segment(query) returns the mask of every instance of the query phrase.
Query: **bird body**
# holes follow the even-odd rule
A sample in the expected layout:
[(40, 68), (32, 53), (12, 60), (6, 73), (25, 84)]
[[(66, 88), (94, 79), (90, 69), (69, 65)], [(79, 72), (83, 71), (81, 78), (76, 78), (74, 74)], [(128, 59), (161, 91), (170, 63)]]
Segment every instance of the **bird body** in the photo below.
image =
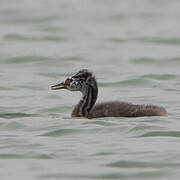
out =
[(166, 111), (163, 107), (151, 105), (138, 105), (130, 103), (117, 101), (106, 102), (95, 105), (97, 99), (98, 93), (98, 86), (95, 78), (93, 74), (86, 69), (82, 69), (84, 70), (81, 70), (73, 76), (69, 78), (66, 79), (66, 81), (51, 87), (53, 90), (62, 89), (66, 89), (72, 91), (79, 91), (83, 94), (82, 98), (76, 106), (72, 112), (72, 117), (81, 117), (92, 118), (111, 117), (133, 117), (154, 116), (162, 116), (167, 115)]
[(152, 116), (162, 116), (167, 114), (167, 113), (163, 107), (156, 106), (150, 105), (138, 105), (130, 103), (117, 101), (111, 101), (113, 102), (108, 102), (100, 103), (94, 106), (92, 110), (89, 115), (90, 118), (111, 117), (135, 117)]

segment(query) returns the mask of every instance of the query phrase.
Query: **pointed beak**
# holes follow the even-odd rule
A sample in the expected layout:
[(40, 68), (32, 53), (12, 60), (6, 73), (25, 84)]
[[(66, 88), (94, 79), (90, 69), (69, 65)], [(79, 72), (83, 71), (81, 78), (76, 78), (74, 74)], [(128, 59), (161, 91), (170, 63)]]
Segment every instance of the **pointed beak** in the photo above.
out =
[(52, 88), (50, 89), (54, 90), (63, 89), (67, 89), (66, 84), (63, 82), (60, 83), (50, 87)]

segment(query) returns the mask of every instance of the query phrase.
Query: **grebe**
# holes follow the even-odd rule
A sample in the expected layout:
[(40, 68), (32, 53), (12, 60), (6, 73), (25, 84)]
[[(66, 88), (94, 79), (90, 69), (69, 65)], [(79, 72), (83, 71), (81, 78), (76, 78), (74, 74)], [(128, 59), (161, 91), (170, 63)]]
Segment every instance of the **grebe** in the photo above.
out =
[(98, 90), (98, 86), (96, 80), (94, 76), (91, 72), (86, 69), (83, 69), (71, 77), (68, 77), (65, 81), (51, 87), (52, 90), (62, 89), (66, 89), (72, 91), (79, 91), (83, 94), (82, 98), (76, 106), (72, 112), (72, 117), (83, 117), (90, 118), (111, 117), (133, 117), (152, 116), (162, 116), (167, 115), (167, 114), (166, 110), (162, 107), (151, 105), (137, 105), (129, 103), (116, 101), (106, 102), (95, 105), (96, 99), (97, 101)]

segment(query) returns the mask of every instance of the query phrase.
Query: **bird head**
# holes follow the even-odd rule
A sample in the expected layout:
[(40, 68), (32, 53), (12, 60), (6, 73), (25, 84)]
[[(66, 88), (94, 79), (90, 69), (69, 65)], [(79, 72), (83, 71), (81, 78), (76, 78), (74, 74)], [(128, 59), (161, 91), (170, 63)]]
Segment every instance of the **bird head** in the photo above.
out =
[(94, 77), (92, 73), (86, 69), (82, 69), (72, 76), (67, 78), (64, 82), (59, 83), (53, 86), (51, 86), (51, 88), (52, 90), (65, 89), (72, 91), (77, 91), (84, 92), (88, 86), (93, 86), (95, 81), (95, 86), (96, 84), (96, 82)]

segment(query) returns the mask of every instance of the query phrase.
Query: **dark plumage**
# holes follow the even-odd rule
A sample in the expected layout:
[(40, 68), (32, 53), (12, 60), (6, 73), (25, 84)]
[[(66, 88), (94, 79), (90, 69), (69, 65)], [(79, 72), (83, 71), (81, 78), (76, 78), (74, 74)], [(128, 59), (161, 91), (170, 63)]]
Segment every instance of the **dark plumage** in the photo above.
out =
[(98, 93), (98, 88), (96, 80), (92, 73), (85, 69), (83, 69), (71, 77), (66, 79), (66, 81), (51, 87), (53, 90), (62, 89), (67, 89), (71, 91), (80, 91), (83, 95), (82, 99), (79, 102), (75, 107), (72, 113), (72, 117), (82, 117), (91, 118), (110, 117), (132, 117), (153, 116), (163, 116), (168, 115), (166, 111), (163, 107), (151, 105), (137, 105), (129, 103), (116, 101), (100, 103), (100, 104), (95, 105)]

